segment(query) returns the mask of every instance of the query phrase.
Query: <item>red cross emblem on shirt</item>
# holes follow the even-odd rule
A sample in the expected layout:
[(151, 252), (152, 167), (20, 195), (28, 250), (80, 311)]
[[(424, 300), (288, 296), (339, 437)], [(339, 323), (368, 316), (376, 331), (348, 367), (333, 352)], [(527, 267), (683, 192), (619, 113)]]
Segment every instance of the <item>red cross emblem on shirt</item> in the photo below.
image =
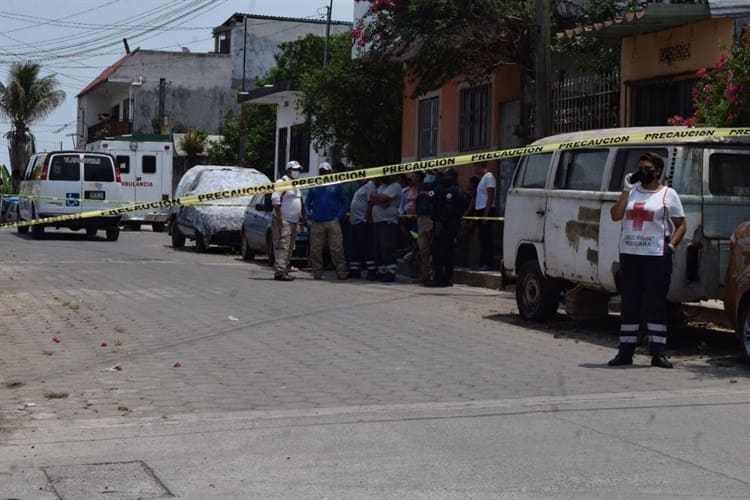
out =
[(633, 220), (633, 229), (636, 231), (643, 231), (643, 223), (646, 221), (654, 221), (654, 212), (645, 210), (645, 202), (635, 202), (633, 210), (626, 210), (626, 220)]

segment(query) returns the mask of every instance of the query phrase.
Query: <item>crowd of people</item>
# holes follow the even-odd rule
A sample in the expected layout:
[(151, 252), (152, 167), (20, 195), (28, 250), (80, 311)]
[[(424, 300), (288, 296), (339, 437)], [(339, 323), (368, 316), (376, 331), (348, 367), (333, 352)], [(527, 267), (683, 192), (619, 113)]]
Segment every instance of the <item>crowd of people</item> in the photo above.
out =
[[(452, 168), (331, 185), (312, 187), (304, 198), (298, 188), (272, 194), (273, 216), (272, 229), (275, 258), (274, 277), (280, 281), (291, 281), (291, 258), (299, 225), (308, 225), (310, 233), (309, 261), (314, 279), (322, 279), (325, 270), (324, 253), (327, 249), (338, 280), (357, 279), (387, 282), (395, 281), (399, 256), (408, 264), (418, 282), (429, 287), (452, 287), (456, 248), (470, 237), (474, 229), (478, 228), (481, 250), (479, 269), (490, 269), (492, 261), (492, 241), (489, 222), (482, 217), (494, 214), (494, 192), (496, 185), (494, 175), (481, 163), (477, 168), (477, 176), (470, 179), (467, 191), (459, 186), (457, 171)], [(303, 168), (297, 161), (289, 161), (282, 181), (296, 179)], [(335, 168), (325, 161), (319, 165), (319, 174), (331, 173)], [(469, 215), (481, 217), (470, 220), (462, 220)]]

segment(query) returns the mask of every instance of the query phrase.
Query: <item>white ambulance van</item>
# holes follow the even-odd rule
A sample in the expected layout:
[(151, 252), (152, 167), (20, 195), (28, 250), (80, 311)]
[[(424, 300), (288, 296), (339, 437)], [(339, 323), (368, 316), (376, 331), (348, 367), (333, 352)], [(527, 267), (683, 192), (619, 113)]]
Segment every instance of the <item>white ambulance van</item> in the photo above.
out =
[[(112, 209), (113, 205), (108, 202), (120, 199), (120, 179), (112, 156), (107, 154), (75, 151), (57, 151), (32, 155), (21, 180), (17, 212), (17, 221), (28, 221), (33, 219), (72, 215), (88, 211)], [(114, 241), (119, 238), (120, 215), (67, 220), (46, 224), (35, 224), (31, 226), (32, 237), (37, 238), (43, 234), (45, 226), (60, 227), (67, 227), (74, 230), (85, 229), (89, 236), (95, 236), (99, 229), (104, 229), (108, 240)], [(18, 226), (18, 233), (27, 233), (30, 226)]]
[[(560, 303), (561, 291), (577, 286), (609, 296), (618, 294), (620, 222), (611, 221), (610, 209), (620, 195), (625, 174), (636, 171), (638, 158), (645, 152), (655, 152), (665, 160), (664, 177), (661, 181), (674, 188), (680, 196), (686, 214), (687, 234), (676, 251), (668, 302), (675, 303), (722, 298), (731, 234), (740, 222), (750, 220), (750, 139), (738, 137), (718, 137), (702, 135), (705, 131), (675, 127), (654, 127), (597, 130), (564, 134), (541, 139), (532, 145), (565, 144), (572, 148), (523, 157), (518, 163), (508, 192), (503, 237), (503, 270), (505, 277), (516, 281), (516, 299), (521, 316), (528, 319), (543, 320), (555, 313)], [(616, 140), (602, 141), (603, 137), (620, 137), (645, 133), (648, 140), (640, 144), (618, 145)]]
[[(109, 153), (115, 158), (122, 180), (122, 200), (127, 203), (160, 201), (172, 198), (173, 164), (173, 143), (171, 139), (161, 140), (145, 140), (136, 136), (119, 136), (112, 139), (100, 140), (87, 145), (86, 150)], [(150, 224), (156, 233), (164, 230), (168, 215), (168, 209), (151, 209), (146, 211), (129, 212), (122, 215), (122, 224), (137, 229), (143, 224)]]

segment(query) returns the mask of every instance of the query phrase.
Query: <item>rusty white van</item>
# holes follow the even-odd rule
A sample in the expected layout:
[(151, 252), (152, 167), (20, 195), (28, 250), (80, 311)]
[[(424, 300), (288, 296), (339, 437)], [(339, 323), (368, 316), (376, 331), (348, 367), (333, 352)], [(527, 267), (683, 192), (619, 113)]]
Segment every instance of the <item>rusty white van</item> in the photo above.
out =
[[(556, 135), (536, 141), (533, 145), (566, 144), (574, 148), (523, 157), (517, 164), (507, 198), (503, 239), (503, 270), (505, 277), (516, 281), (516, 299), (521, 316), (528, 319), (543, 320), (554, 314), (560, 303), (561, 291), (578, 286), (605, 297), (618, 294), (620, 223), (611, 221), (610, 209), (620, 194), (626, 174), (637, 170), (637, 159), (645, 152), (655, 152), (666, 160), (662, 182), (674, 188), (680, 196), (686, 213), (687, 233), (676, 252), (668, 301), (673, 303), (722, 298), (731, 234), (740, 222), (750, 219), (750, 138), (702, 136), (682, 127), (650, 127), (643, 128), (605, 129)], [(652, 141), (623, 145), (595, 139), (649, 133)]]

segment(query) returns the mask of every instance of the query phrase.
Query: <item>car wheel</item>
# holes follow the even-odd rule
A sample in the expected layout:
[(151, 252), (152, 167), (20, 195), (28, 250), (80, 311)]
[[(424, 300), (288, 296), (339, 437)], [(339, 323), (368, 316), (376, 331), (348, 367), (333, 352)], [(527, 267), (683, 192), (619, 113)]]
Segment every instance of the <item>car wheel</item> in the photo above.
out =
[(180, 248), (184, 247), (185, 243), (185, 236), (181, 232), (178, 227), (176, 222), (172, 222), (170, 229), (171, 235), (171, 240), (173, 248)]
[(269, 266), (273, 267), (275, 263), (275, 258), (273, 242), (273, 237), (270, 231), (266, 236), (266, 248), (267, 258)]
[(736, 334), (739, 341), (743, 356), (747, 362), (750, 362), (750, 300), (746, 299), (741, 306), (738, 314), (736, 330)]
[[(27, 234), (29, 231), (29, 226), (17, 226), (17, 232), (20, 234)], [(23, 220), (20, 215), (20, 210), (17, 210), (16, 215), (16, 221), (18, 222), (22, 222)]]
[(559, 305), (561, 288), (555, 280), (544, 277), (536, 260), (531, 260), (523, 263), (519, 269), (516, 287), (516, 300), (520, 315), (525, 319), (538, 321), (542, 321), (549, 318), (555, 314)]
[(91, 237), (95, 237), (97, 234), (98, 229), (94, 227), (88, 227), (87, 226), (86, 231), (87, 236)]
[(200, 252), (206, 252), (208, 247), (206, 243), (204, 235), (199, 231), (195, 230), (195, 242), (196, 250)]
[(249, 261), (255, 259), (255, 251), (250, 248), (248, 244), (244, 230), (240, 232), (241, 244), (240, 250), (243, 260)]
[(117, 227), (112, 227), (106, 228), (106, 237), (108, 241), (117, 241), (119, 238), (120, 233), (120, 229), (118, 225)]
[(163, 223), (153, 223), (152, 226), (152, 231), (155, 232), (159, 233), (163, 232), (165, 228), (165, 224)]

